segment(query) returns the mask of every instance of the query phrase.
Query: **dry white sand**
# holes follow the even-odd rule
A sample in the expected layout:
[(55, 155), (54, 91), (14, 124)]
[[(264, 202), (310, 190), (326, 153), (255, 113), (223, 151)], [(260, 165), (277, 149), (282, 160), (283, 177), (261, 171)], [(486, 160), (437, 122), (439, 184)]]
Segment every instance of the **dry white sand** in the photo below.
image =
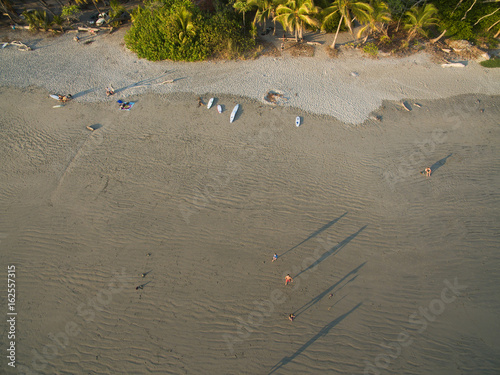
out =
[[(426, 70), (435, 81), (413, 75), (410, 61), (364, 61), (317, 61), (344, 72), (328, 79), (341, 81), (344, 89), (365, 91), (367, 99), (340, 93), (318, 110), (309, 94), (324, 97), (335, 89), (328, 85), (317, 87), (318, 74), (300, 72), (280, 87), (273, 77), (268, 87), (300, 95), (289, 99), (294, 109), (260, 104), (255, 82), (242, 84), (242, 71), (255, 78), (258, 66), (272, 67), (271, 60), (218, 64), (137, 63), (136, 71), (125, 63), (135, 58), (110, 46), (116, 58), (103, 68), (103, 60), (89, 59), (78, 75), (67, 67), (53, 68), (49, 51), (43, 58), (43, 48), (27, 53), (3, 50), (1, 56), (0, 120), (0, 206), (2, 210), (0, 263), (6, 280), (6, 265), (15, 264), (17, 285), (16, 370), (9, 369), (5, 355), (0, 363), (4, 373), (75, 374), (364, 374), (497, 374), (500, 367), (499, 315), (500, 310), (498, 237), (499, 135), (498, 73), (471, 64), (460, 71), (440, 70), (429, 62), (414, 65), (417, 71)], [(103, 86), (123, 79), (115, 88), (159, 75), (167, 69), (187, 78), (171, 86), (125, 90), (111, 100), (104, 97)], [(372, 77), (385, 74), (389, 83), (362, 87), (351, 82), (350, 69)], [(210, 91), (227, 110), (222, 114), (197, 106), (197, 96)], [(55, 101), (47, 97), (49, 92), (85, 92), (63, 108), (52, 109)], [(408, 91), (430, 99), (408, 100), (413, 110), (407, 113), (398, 102), (385, 101), (380, 109), (376, 101), (409, 97)], [(350, 127), (325, 113), (357, 123), (375, 108), (382, 119)], [(120, 110), (113, 100), (124, 95), (137, 102), (130, 112)], [(281, 59), (275, 65), (310, 66), (307, 59)], [(229, 124), (228, 113), (236, 102), (242, 106), (235, 123)], [(73, 48), (74, 44), (54, 38), (53, 48)], [(351, 115), (348, 105), (337, 107), (340, 96), (360, 111)], [(8, 326), (4, 318), (2, 348), (5, 354)], [(418, 172), (431, 165), (434, 173), (429, 179)], [(283, 286), (287, 272), (295, 278), (292, 286)], [(403, 86), (403, 70), (408, 76), (407, 92), (398, 92)], [(294, 127), (295, 115), (303, 116), (303, 126)], [(70, 59), (82, 62), (90, 49)], [(89, 124), (102, 126), (92, 133), (86, 129)], [(177, 92), (140, 94), (158, 89)], [(278, 262), (270, 262), (274, 251), (280, 255)], [(286, 318), (292, 311), (297, 316), (293, 323)], [(441, 99), (458, 91), (464, 95)], [(2, 295), (6, 294), (6, 282), (0, 285)], [(432, 85), (428, 95), (420, 89)], [(224, 91), (221, 76), (228, 84)]]
[[(496, 96), (500, 91), (500, 72), (496, 69), (486, 69), (475, 63), (469, 63), (466, 68), (452, 68), (444, 69), (438, 64), (432, 62), (426, 54), (414, 55), (404, 59), (362, 59), (357, 55), (340, 59), (329, 59), (323, 49), (329, 43), (331, 35), (314, 34), (308, 37), (321, 41), (324, 46), (318, 47), (315, 58), (293, 58), (286, 54), (281, 58), (267, 57), (258, 60), (203, 63), (148, 62), (125, 49), (123, 39), (125, 28), (114, 33), (82, 38), (80, 44), (73, 41), (73, 34), (49, 38), (20, 31), (10, 33), (10, 39), (20, 39), (35, 50), (28, 52), (21, 52), (12, 47), (1, 50), (1, 64), (0, 86), (13, 85), (20, 87), (42, 87), (52, 92), (73, 94), (78, 101), (93, 102), (105, 99), (105, 87), (112, 84), (121, 98), (148, 92), (165, 93), (181, 92), (202, 95), (210, 93), (246, 96), (261, 101), (268, 90), (276, 90), (283, 93), (287, 100), (286, 105), (311, 112), (333, 116), (346, 123), (357, 124), (368, 118), (371, 111), (378, 109), (384, 100), (399, 100), (404, 98), (425, 99), (442, 98), (469, 93), (481, 93)], [(170, 79), (177, 80), (172, 84), (159, 84)]]

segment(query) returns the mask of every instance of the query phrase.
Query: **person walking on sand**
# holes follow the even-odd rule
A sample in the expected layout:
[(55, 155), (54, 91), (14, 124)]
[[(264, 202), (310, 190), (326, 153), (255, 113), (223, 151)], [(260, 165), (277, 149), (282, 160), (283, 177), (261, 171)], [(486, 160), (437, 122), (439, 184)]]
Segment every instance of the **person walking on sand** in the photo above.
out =
[(431, 175), (431, 169), (430, 167), (426, 167), (428, 168), (424, 168), (426, 169), (424, 170), (427, 177), (430, 177)]
[(289, 318), (289, 319), (292, 323), (293, 321), (295, 317), (296, 316), (292, 313), (291, 313), (288, 318)]
[(274, 253), (272, 260), (272, 262), (276, 261), (278, 258), (278, 257), (277, 253)]
[(289, 285), (288, 284), (293, 282), (293, 279), (292, 278), (288, 273), (285, 278), (285, 285)]

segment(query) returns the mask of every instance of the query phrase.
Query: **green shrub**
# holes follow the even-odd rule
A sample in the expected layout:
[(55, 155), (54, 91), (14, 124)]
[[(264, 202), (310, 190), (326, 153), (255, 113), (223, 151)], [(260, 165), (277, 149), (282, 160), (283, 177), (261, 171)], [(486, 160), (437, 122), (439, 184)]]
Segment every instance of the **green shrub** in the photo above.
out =
[(499, 20), (498, 13), (492, 13), (499, 7), (494, 1), (488, 2), (481, 2), (473, 0), (464, 0), (458, 3), (454, 0), (441, 0), (435, 3), (441, 14), (440, 30), (447, 30), (446, 36), (455, 39), (463, 39), (471, 41), (476, 41), (478, 37), (485, 36), (485, 37), (494, 35), (500, 29), (500, 23), (495, 25), (493, 24)]
[(482, 67), (493, 68), (499, 68), (500, 66), (500, 58), (494, 58), (480, 62), (480, 65), (484, 66)]
[(65, 18), (66, 20), (70, 22), (74, 20), (77, 20), (77, 16), (80, 12), (80, 8), (76, 5), (69, 5), (67, 6), (63, 6), (62, 10), (61, 17)]
[(125, 41), (128, 48), (133, 51), (141, 58), (145, 58), (152, 61), (158, 61), (167, 59), (177, 61), (197, 61), (204, 60), (215, 54), (223, 55), (228, 53), (229, 40), (231, 45), (231, 56), (237, 55), (254, 47), (256, 42), (241, 30), (239, 23), (236, 21), (234, 12), (219, 12), (213, 15), (205, 14), (189, 0), (160, 0), (155, 2), (147, 1), (144, 7), (140, 7), (134, 10), (131, 15), (133, 24), (125, 36)]
[(52, 22), (46, 12), (47, 11), (35, 10), (30, 10), (28, 11), (24, 11), (22, 14), (29, 26), (30, 30), (35, 31), (40, 29), (47, 30), (49, 29)]
[(370, 42), (370, 43), (365, 44), (362, 49), (363, 49), (363, 52), (374, 57), (376, 57), (378, 54), (378, 48), (374, 43)]
[(118, 0), (110, 0), (110, 5), (111, 9), (109, 12), (109, 18), (110, 16), (108, 23), (113, 27), (117, 27), (120, 25), (122, 16), (126, 11), (125, 7), (124, 6), (120, 4)]

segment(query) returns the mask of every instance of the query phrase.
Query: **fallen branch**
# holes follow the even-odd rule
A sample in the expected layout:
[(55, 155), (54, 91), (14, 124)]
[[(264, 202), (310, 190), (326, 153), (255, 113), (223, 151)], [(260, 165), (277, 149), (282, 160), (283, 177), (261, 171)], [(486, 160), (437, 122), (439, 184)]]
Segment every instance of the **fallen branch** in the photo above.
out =
[(10, 45), (17, 46), (19, 50), (26, 51), (30, 51), (32, 50), (31, 47), (30, 47), (23, 43), (18, 41), (14, 41), (10, 42), (0, 42), (0, 43), (4, 44), (2, 46), (2, 48), (4, 48), (8, 45)]
[(444, 36), (447, 30), (445, 29), (437, 38), (433, 39), (430, 40), (430, 43), (433, 44), (435, 43)]

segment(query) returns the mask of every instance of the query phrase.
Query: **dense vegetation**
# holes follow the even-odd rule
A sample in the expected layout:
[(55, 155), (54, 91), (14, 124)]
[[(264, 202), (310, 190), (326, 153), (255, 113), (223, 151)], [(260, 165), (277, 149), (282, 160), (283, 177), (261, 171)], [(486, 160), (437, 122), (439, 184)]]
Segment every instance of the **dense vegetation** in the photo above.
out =
[(135, 52), (140, 57), (155, 61), (163, 59), (193, 61), (203, 60), (215, 54), (226, 55), (231, 58), (233, 54), (249, 50), (255, 46), (255, 41), (243, 32), (237, 19), (237, 15), (233, 12), (228, 10), (222, 10), (214, 14), (210, 14), (201, 10), (189, 0), (158, 0), (156, 1), (147, 1), (143, 7), (138, 7), (132, 14), (133, 24), (125, 39), (128, 48)]
[[(435, 0), (431, 3), (422, 0), (144, 0), (141, 5), (130, 11), (133, 25), (125, 37), (126, 45), (140, 57), (155, 61), (166, 59), (174, 60), (197, 61), (216, 56), (231, 58), (240, 56), (255, 47), (255, 39), (259, 29), (264, 31), (272, 21), (276, 31), (276, 23), (280, 23), (297, 41), (301, 40), (305, 30), (319, 30), (336, 34), (331, 47), (335, 49), (338, 32), (346, 29), (356, 37), (355, 45), (360, 45), (367, 54), (376, 55), (379, 48), (391, 46), (390, 51), (403, 51), (418, 45), (425, 39), (438, 36), (455, 39), (465, 39), (494, 49), (500, 34), (500, 0)], [(103, 5), (101, 0), (74, 0), (75, 5), (64, 5), (61, 14), (49, 14), (44, 10), (30, 10), (23, 13), (24, 20), (34, 29), (59, 29), (78, 20), (80, 5), (88, 3), (100, 12)], [(127, 12), (119, 0), (111, 0), (106, 24), (118, 27)], [(0, 8), (11, 20), (16, 21), (12, 5), (13, 0), (0, 0)]]

